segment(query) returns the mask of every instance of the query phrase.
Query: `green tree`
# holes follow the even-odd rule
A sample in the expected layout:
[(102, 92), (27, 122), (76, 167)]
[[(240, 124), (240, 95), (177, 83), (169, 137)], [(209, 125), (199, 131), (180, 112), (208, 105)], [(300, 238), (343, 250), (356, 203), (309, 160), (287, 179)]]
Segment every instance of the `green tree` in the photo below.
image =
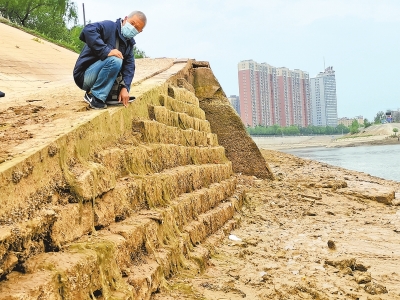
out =
[(346, 134), (350, 132), (350, 131), (349, 127), (346, 126), (342, 124), (339, 124), (336, 128), (337, 133), (342, 134)]
[(353, 121), (350, 127), (350, 132), (351, 134), (355, 134), (359, 132), (359, 124), (357, 120), (353, 120)]
[(398, 128), (393, 128), (393, 132), (394, 132), (396, 136), (398, 131), (399, 131)]
[(379, 111), (376, 115), (374, 119), (374, 123), (376, 124), (380, 124), (382, 119), (385, 117), (385, 113), (383, 111)]
[(144, 58), (148, 57), (144, 51), (139, 49), (135, 46), (134, 48), (134, 52), (135, 58)]
[(334, 133), (334, 128), (330, 126), (326, 126), (325, 129), (325, 134), (330, 135)]
[[(66, 23), (72, 22), (76, 24), (77, 18), (77, 11), (76, 4), (70, 0), (3, 0), (0, 4), (0, 13), (11, 21), (26, 27), (36, 28), (43, 21), (42, 18), (55, 20), (55, 17), (61, 16), (61, 19)], [(59, 24), (53, 24), (53, 26), (57, 26)], [(48, 30), (52, 30), (52, 28), (48, 28)]]
[(370, 123), (366, 117), (364, 120), (364, 127), (366, 128), (371, 126), (372, 125), (371, 121)]
[(74, 48), (77, 49), (77, 52), (80, 52), (83, 48), (85, 44), (84, 42), (79, 39), (80, 34), (84, 26), (82, 25), (76, 25), (70, 29), (70, 34), (71, 42)]

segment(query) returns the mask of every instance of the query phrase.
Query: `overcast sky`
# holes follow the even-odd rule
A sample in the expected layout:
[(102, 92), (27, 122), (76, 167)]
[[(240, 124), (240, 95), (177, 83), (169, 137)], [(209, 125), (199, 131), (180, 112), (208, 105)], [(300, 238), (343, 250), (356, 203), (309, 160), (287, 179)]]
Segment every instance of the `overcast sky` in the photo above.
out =
[(187, 58), (209, 61), (213, 71), (227, 95), (238, 94), (237, 64), (242, 60), (252, 59), (259, 63), (265, 62), (273, 66), (306, 71), (314, 78), (326, 66), (332, 66), (336, 72), (338, 111), (338, 117), (351, 117), (362, 115), (370, 120), (374, 118), (377, 112), (400, 108), (400, 65), (400, 0), (173, 0), (119, 1), (101, 0), (77, 1), (81, 22), (83, 25), (82, 3), (85, 3), (86, 19), (91, 21), (112, 20), (125, 16), (133, 10), (142, 10), (149, 20), (144, 31), (135, 38), (139, 49), (144, 50), (147, 56), (154, 58), (160, 57)]

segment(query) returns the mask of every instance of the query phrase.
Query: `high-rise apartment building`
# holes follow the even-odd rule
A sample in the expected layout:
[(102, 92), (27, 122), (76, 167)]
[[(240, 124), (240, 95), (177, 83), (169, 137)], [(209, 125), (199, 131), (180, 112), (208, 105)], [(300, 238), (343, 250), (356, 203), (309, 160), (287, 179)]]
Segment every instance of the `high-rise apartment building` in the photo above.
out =
[(299, 70), (290, 70), (286, 68), (277, 68), (265, 63), (260, 64), (252, 60), (245, 60), (238, 64), (239, 95), (240, 101), (240, 115), (244, 124), (253, 127), (258, 125), (269, 126), (276, 124), (283, 126), (297, 125), (304, 127), (312, 123), (311, 112), (309, 73)]
[(239, 96), (233, 95), (231, 95), (228, 99), (230, 103), (237, 113), (240, 115), (240, 105)]
[(312, 110), (312, 124), (315, 126), (330, 126), (335, 127), (338, 125), (337, 110), (336, 82), (335, 77), (335, 72), (332, 67), (327, 67), (324, 72), (320, 72), (316, 77), (310, 79), (311, 96)]

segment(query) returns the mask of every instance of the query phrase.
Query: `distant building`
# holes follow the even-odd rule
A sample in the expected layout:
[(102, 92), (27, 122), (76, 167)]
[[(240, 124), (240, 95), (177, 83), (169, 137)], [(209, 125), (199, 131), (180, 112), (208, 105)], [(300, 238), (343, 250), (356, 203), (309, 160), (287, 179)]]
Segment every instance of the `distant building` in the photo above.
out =
[(277, 68), (265, 63), (258, 63), (252, 60), (240, 61), (238, 65), (239, 97), (240, 99), (240, 117), (245, 125), (254, 127), (258, 125), (269, 126), (277, 124), (281, 126), (285, 126), (296, 125), (305, 127), (312, 123), (311, 113), (309, 73), (299, 70), (290, 70), (286, 68)]
[(400, 121), (400, 110), (398, 107), (397, 111), (395, 110), (390, 111), (392, 112), (392, 122), (399, 123)]
[(239, 96), (233, 95), (231, 95), (228, 99), (230, 103), (237, 113), (240, 115), (240, 103)]
[(352, 124), (354, 120), (357, 120), (360, 125), (362, 125), (364, 124), (364, 120), (363, 116), (357, 116), (354, 118), (349, 118), (345, 117), (341, 118), (338, 119), (338, 125), (341, 124), (348, 127)]
[(315, 126), (330, 126), (335, 127), (338, 125), (337, 110), (336, 82), (335, 77), (335, 72), (332, 67), (327, 67), (324, 72), (320, 72), (316, 77), (310, 79), (311, 98), (312, 114), (312, 124)]
[(392, 118), (393, 120), (392, 115), (392, 110), (391, 112), (390, 110), (386, 112), (385, 115), (385, 119), (387, 123), (392, 123)]

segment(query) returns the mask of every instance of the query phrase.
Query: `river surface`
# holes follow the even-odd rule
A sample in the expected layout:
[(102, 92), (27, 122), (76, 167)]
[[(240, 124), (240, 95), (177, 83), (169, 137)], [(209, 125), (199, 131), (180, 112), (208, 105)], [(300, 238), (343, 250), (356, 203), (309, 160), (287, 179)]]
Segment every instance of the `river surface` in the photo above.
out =
[(310, 159), (341, 167), (352, 170), (364, 172), (374, 176), (396, 181), (400, 181), (400, 145), (383, 145), (381, 146), (364, 146), (337, 148), (313, 148), (291, 149), (279, 150), (279, 151), (292, 154), (299, 157)]

